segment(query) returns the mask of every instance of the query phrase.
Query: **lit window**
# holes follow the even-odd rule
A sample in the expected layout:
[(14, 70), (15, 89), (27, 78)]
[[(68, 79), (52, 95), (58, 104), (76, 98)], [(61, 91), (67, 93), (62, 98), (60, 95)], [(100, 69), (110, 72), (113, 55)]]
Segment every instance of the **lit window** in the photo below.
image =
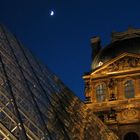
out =
[(132, 80), (128, 80), (124, 83), (125, 97), (128, 98), (134, 98), (134, 85)]
[(105, 84), (101, 84), (97, 86), (96, 89), (96, 98), (97, 102), (100, 102), (105, 101), (106, 95), (105, 96), (106, 88)]

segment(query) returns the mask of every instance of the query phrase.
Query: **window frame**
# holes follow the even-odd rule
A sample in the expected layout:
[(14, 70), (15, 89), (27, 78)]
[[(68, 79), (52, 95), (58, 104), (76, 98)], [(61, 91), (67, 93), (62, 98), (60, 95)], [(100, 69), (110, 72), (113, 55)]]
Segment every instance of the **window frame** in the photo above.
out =
[[(124, 95), (124, 96), (126, 99), (130, 99), (135, 97), (135, 84), (133, 79), (129, 78), (130, 79), (126, 79), (123, 83)], [(131, 84), (129, 86), (125, 86), (125, 84), (128, 84), (125, 82), (128, 82), (131, 81)], [(131, 87), (130, 88), (130, 86), (131, 86)]]
[[(107, 96), (106, 96), (106, 90), (107, 90), (107, 87), (106, 84), (104, 82), (100, 83), (95, 86), (95, 97), (96, 97), (96, 102), (103, 102), (106, 101), (106, 98)], [(100, 86), (100, 87), (99, 86)], [(101, 87), (102, 86), (102, 87)], [(98, 87), (99, 87), (99, 88)], [(98, 89), (97, 89), (98, 88)], [(97, 92), (98, 91), (98, 92)]]

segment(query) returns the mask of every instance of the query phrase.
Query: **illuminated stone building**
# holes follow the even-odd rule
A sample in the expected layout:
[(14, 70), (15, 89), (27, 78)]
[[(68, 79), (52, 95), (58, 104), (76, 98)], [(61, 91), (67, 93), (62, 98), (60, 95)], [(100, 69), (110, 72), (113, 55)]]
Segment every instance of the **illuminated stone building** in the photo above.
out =
[(95, 116), (91, 110), (87, 109), (86, 105), (76, 97), (70, 89), (53, 73), (36, 58), (32, 54), (28, 49), (23, 46), (17, 38), (13, 35), (4, 27), (0, 25), (0, 140), (98, 140), (102, 139), (107, 140), (118, 140), (117, 136), (105, 126), (99, 118)]
[(129, 28), (126, 32), (116, 32), (112, 33), (111, 43), (105, 47), (101, 48), (100, 42), (101, 42), (99, 37), (94, 37), (91, 39), (92, 53), (92, 60), (91, 71), (83, 76), (85, 83), (85, 89), (86, 103), (88, 108), (92, 109), (97, 116), (112, 130), (118, 135), (121, 140), (140, 140), (140, 29)]

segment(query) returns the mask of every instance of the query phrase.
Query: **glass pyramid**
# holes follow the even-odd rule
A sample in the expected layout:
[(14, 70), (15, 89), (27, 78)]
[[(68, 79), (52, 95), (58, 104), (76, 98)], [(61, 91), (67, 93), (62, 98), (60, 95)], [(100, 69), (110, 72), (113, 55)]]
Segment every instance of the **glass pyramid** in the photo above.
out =
[(76, 97), (70, 89), (53, 73), (35, 57), (32, 54), (28, 49), (23, 46), (17, 38), (8, 31), (5, 27), (1, 25), (0, 28), (0, 140), (114, 140), (118, 139), (116, 135), (111, 132), (93, 113), (92, 111), (87, 109), (86, 105)]

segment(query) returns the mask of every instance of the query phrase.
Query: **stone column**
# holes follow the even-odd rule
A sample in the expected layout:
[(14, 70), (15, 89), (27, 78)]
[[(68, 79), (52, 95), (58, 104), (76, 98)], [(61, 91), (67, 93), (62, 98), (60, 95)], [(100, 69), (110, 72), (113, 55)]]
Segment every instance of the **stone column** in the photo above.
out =
[(140, 79), (136, 79), (134, 83), (135, 85), (134, 84), (135, 92), (135, 97), (140, 97)]
[(118, 100), (124, 99), (124, 87), (123, 82), (120, 78), (120, 80), (118, 80), (118, 91), (117, 89), (118, 93), (117, 92), (118, 95)]

